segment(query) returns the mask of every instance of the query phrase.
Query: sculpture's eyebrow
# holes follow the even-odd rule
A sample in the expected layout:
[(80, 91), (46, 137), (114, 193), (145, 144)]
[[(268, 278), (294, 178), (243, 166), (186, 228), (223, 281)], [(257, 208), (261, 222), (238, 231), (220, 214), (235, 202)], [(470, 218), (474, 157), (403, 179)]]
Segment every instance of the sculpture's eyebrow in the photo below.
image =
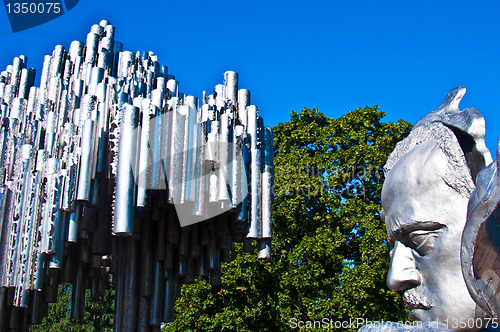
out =
[(388, 234), (388, 240), (391, 247), (396, 239), (393, 238), (399, 234), (403, 234), (412, 232), (418, 230), (424, 230), (431, 231), (440, 229), (447, 226), (436, 221), (421, 221), (415, 220), (408, 223), (401, 225), (397, 228), (392, 231)]

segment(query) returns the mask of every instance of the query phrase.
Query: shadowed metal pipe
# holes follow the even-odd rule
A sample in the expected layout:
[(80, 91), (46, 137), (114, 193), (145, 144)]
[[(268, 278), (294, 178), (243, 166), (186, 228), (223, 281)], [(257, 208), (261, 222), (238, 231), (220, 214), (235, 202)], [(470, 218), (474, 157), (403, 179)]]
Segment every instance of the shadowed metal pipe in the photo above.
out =
[(175, 281), (171, 278), (169, 278), (165, 280), (165, 286), (164, 305), (163, 312), (162, 321), (167, 322), (173, 321), (174, 309), (175, 301), (176, 297), (175, 290)]
[(264, 142), (263, 147), (264, 157), (264, 161), (262, 177), (262, 238), (271, 238), (272, 234), (272, 213), (271, 215), (273, 196), (273, 172), (274, 168), (273, 163), (273, 155), (274, 151), (273, 146), (273, 135), (271, 127), (265, 127), (264, 132)]
[(137, 240), (131, 237), (126, 239), (126, 251), (125, 268), (123, 277), (125, 281), (124, 284), (124, 293), (122, 301), (122, 330), (127, 331), (134, 331), (137, 329), (138, 291), (137, 273), (138, 269), (137, 256)]
[(83, 319), (84, 307), (85, 285), (85, 264), (79, 261), (77, 265), (77, 270), (75, 282), (74, 281), (72, 289), (71, 308), (70, 315), (71, 319)]
[(163, 310), (162, 301), (162, 297), (164, 284), (163, 275), (163, 267), (160, 261), (156, 260), (154, 266), (154, 287), (153, 296), (151, 297), (150, 314), (150, 325), (154, 327), (159, 327), (161, 323), (162, 317), (162, 308)]

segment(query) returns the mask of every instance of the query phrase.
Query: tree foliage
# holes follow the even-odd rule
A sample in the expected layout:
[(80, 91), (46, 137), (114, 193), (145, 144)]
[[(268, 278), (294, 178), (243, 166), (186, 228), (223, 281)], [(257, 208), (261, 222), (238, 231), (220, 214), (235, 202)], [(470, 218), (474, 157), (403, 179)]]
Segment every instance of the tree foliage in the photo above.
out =
[(44, 332), (49, 331), (60, 332), (103, 331), (113, 331), (114, 303), (114, 290), (110, 281), (103, 294), (94, 298), (89, 296), (89, 290), (86, 294), (84, 316), (82, 320), (70, 320), (71, 284), (60, 284), (58, 290), (58, 298), (57, 302), (49, 304), (49, 309), (48, 316), (44, 318), (41, 324), (33, 325), (30, 326), (30, 332)]
[(273, 206), (273, 257), (271, 261), (257, 261), (255, 253), (244, 253), (238, 244), (232, 251), (233, 261), (223, 265), (222, 287), (211, 287), (204, 278), (198, 278), (195, 284), (184, 286), (176, 304), (176, 320), (164, 327), (163, 331), (290, 331), (293, 320), (319, 321), (325, 318), (333, 322), (361, 318), (372, 321), (405, 319), (406, 315), (400, 296), (387, 288), (385, 282), (389, 259), (385, 227), (378, 217), (381, 206), (380, 196), (383, 180), (383, 165), (396, 144), (410, 132), (411, 124), (401, 120), (396, 123), (381, 123), (384, 114), (376, 106), (352, 111), (337, 119), (329, 118), (316, 110), (303, 109), (301, 113), (292, 112), (290, 121), (274, 126), (275, 170), (275, 198)]

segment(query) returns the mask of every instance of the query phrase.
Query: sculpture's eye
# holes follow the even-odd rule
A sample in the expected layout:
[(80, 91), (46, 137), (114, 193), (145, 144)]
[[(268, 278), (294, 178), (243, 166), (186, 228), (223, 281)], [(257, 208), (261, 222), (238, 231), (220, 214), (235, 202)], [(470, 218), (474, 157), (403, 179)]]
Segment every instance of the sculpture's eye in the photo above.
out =
[(435, 246), (441, 232), (440, 230), (435, 230), (431, 231), (425, 230), (417, 230), (409, 233), (409, 238), (415, 250), (416, 250), (422, 255), (426, 255), (430, 253)]

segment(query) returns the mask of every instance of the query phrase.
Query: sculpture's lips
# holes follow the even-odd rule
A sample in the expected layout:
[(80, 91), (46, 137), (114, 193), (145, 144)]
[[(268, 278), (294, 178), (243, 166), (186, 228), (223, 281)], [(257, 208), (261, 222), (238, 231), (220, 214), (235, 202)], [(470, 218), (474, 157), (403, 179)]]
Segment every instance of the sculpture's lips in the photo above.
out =
[(405, 302), (405, 306), (408, 310), (421, 309), (428, 310), (432, 308), (432, 306), (430, 305), (425, 305), (421, 303), (417, 303)]
[(433, 306), (429, 299), (426, 297), (418, 293), (413, 289), (410, 289), (404, 293), (403, 300), (407, 309), (410, 310), (419, 309), (428, 310), (432, 308)]

